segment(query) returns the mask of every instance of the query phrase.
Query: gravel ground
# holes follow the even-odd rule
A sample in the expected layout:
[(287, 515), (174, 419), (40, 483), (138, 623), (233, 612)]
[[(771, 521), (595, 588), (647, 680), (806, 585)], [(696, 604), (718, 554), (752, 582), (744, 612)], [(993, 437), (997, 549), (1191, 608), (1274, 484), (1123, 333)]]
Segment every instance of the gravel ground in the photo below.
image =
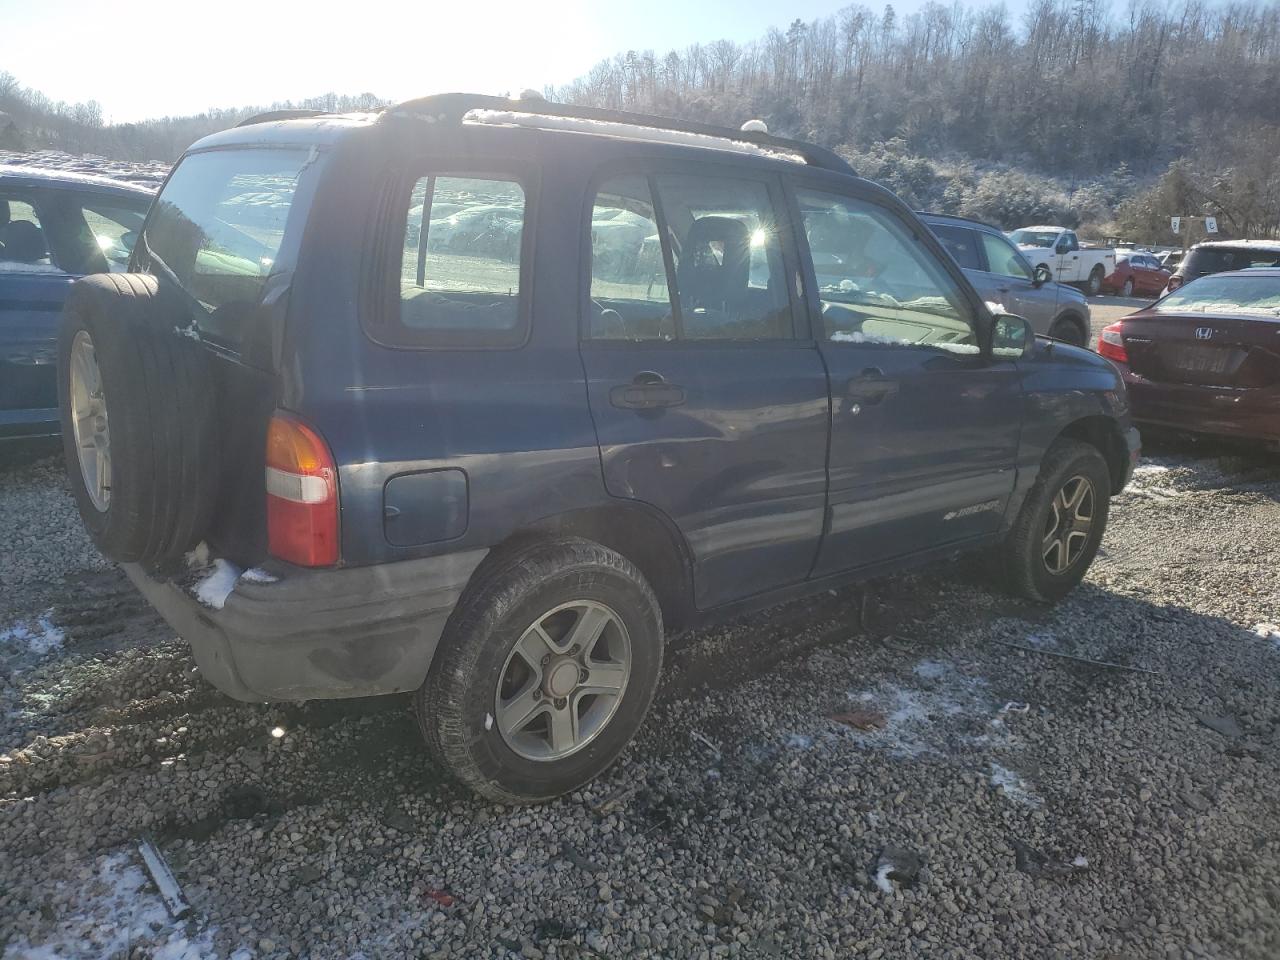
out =
[[(791, 605), (677, 642), (644, 732), (615, 768), (591, 788), (537, 809), (489, 806), (444, 780), (420, 749), (405, 698), (263, 706), (234, 703), (206, 686), (180, 643), (82, 536), (57, 466), (39, 461), (0, 474), (0, 957), (260, 957), (1277, 957), (1280, 953), (1280, 630), (1280, 587), (1280, 462), (1186, 444), (1159, 448), (1114, 507), (1105, 549), (1083, 586), (1054, 610), (1011, 600), (989, 589), (973, 559)], [(136, 841), (154, 836), (194, 909), (186, 922), (171, 921), (142, 871)], [(1088, 664), (1052, 654), (1072, 654), (1133, 669)]]

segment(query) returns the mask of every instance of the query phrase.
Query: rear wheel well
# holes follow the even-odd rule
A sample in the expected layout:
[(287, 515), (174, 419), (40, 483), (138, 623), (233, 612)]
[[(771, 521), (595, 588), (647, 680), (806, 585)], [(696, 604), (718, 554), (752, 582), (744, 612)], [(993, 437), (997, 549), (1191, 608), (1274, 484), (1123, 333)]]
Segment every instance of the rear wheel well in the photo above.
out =
[(620, 554), (634, 564), (645, 577), (659, 602), (667, 632), (678, 632), (689, 619), (692, 608), (692, 568), (687, 551), (679, 534), (655, 514), (641, 506), (619, 504), (584, 509), (541, 519), (518, 531), (493, 549), (494, 556), (538, 538), (572, 536), (594, 541)]
[(1070, 424), (1059, 434), (1059, 438), (1070, 438), (1091, 444), (1101, 452), (1108, 465), (1113, 493), (1119, 490), (1124, 479), (1128, 461), (1128, 449), (1118, 427), (1113, 420), (1105, 416), (1097, 415), (1080, 419)]

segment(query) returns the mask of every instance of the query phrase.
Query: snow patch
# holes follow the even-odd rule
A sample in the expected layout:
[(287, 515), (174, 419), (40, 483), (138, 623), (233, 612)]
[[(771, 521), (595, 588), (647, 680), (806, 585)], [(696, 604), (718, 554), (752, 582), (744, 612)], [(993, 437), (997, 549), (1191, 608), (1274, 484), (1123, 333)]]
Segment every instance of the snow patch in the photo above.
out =
[(28, 620), (18, 621), (6, 628), (0, 630), (0, 642), (25, 648), (27, 652), (40, 656), (61, 648), (64, 638), (64, 632), (55, 626), (50, 619), (52, 611), (32, 621)]
[(278, 582), (279, 578), (273, 574), (260, 568), (255, 567), (244, 570), (240, 575), (239, 579), (248, 583), (268, 584)]
[(1038, 807), (1043, 804), (1043, 799), (1033, 793), (1019, 775), (1014, 771), (993, 762), (991, 766), (991, 782), (992, 786), (1002, 791), (1006, 797), (1018, 803), (1033, 807)]
[(188, 569), (200, 569), (208, 566), (210, 559), (208, 544), (202, 541), (194, 548), (190, 551), (186, 553), (184, 558)]
[(1049, 632), (1033, 633), (1029, 634), (1024, 638), (1027, 645), (1040, 649), (1051, 649), (1059, 647), (1059, 641), (1053, 633)]
[(1170, 468), (1164, 465), (1153, 463), (1146, 463), (1138, 465), (1133, 469), (1133, 477), (1150, 476), (1162, 474), (1169, 472)]
[(4, 960), (69, 960), (73, 958), (96, 958), (137, 953), (161, 960), (205, 960), (216, 955), (210, 929), (193, 938), (186, 935), (184, 927), (171, 921), (159, 897), (150, 890), (144, 871), (124, 852), (116, 852), (87, 863), (80, 869), (80, 883), (71, 900), (77, 905), (72, 915), (60, 918), (43, 943), (33, 944), (26, 938), (11, 940), (0, 957)]
[(889, 874), (894, 868), (892, 864), (882, 864), (877, 871), (875, 878), (876, 886), (883, 892), (887, 894), (894, 894), (894, 887), (889, 878)]
[(222, 609), (241, 574), (240, 568), (225, 559), (220, 558), (213, 561), (213, 568), (195, 584), (193, 590), (196, 597), (201, 603), (214, 609)]
[(787, 742), (787, 747), (791, 749), (796, 749), (807, 750), (813, 745), (813, 738), (809, 736), (801, 734), (794, 733), (789, 735)]
[(913, 673), (917, 676), (927, 680), (935, 680), (944, 676), (950, 670), (949, 665), (941, 661), (933, 660), (923, 660), (914, 667)]

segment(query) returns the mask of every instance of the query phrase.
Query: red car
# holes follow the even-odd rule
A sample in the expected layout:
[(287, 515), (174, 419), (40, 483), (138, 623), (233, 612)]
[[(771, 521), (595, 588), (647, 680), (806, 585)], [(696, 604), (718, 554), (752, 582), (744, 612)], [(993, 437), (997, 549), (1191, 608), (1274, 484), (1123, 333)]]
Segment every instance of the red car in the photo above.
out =
[(1157, 296), (1162, 292), (1171, 273), (1162, 267), (1154, 255), (1138, 251), (1116, 251), (1116, 269), (1102, 280), (1102, 288), (1104, 292), (1116, 293), (1129, 297), (1146, 295)]
[(1104, 328), (1097, 351), (1118, 365), (1128, 389), (1133, 419), (1139, 423), (1260, 441), (1280, 450), (1280, 269), (1255, 269), (1215, 274), (1196, 279), (1148, 307)]

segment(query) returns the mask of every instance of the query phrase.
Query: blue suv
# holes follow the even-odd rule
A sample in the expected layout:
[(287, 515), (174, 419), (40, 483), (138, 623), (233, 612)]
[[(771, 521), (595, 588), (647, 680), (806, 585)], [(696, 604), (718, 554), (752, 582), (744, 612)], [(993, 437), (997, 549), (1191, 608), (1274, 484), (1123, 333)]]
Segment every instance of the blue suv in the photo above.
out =
[(205, 677), (232, 697), (255, 702), (413, 692), (423, 736), (442, 764), (479, 793), (506, 801), (540, 801), (579, 787), (614, 761), (640, 725), (658, 682), (665, 636), (842, 583), (960, 551), (989, 547), (992, 567), (1016, 593), (1044, 602), (1059, 598), (1081, 580), (1103, 537), (1110, 497), (1126, 484), (1139, 450), (1123, 385), (1113, 365), (1088, 351), (1036, 338), (1021, 318), (992, 314), (935, 237), (906, 206), (825, 149), (768, 135), (567, 105), (456, 94), (419, 99), (372, 115), (271, 115), (199, 141), (177, 164), (145, 222), (129, 271), (79, 281), (63, 316), (60, 363), (66, 457), (86, 527), (190, 645)]

